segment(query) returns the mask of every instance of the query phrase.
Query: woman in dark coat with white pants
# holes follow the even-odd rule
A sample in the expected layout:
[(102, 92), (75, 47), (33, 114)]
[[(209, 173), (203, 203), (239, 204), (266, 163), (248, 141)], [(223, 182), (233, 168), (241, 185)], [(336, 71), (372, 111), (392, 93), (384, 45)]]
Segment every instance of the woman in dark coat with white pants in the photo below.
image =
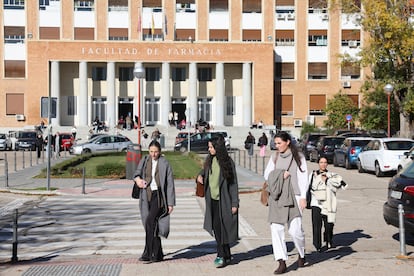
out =
[(206, 206), (205, 210), (204, 229), (215, 237), (217, 245), (217, 256), (213, 264), (218, 268), (223, 267), (231, 263), (231, 259), (230, 244), (238, 240), (238, 211), (239, 205), (238, 184), (235, 166), (234, 162), (228, 154), (225, 144), (224, 137), (220, 136), (210, 140), (208, 144), (209, 154), (205, 161), (204, 166), (196, 180), (204, 185)]

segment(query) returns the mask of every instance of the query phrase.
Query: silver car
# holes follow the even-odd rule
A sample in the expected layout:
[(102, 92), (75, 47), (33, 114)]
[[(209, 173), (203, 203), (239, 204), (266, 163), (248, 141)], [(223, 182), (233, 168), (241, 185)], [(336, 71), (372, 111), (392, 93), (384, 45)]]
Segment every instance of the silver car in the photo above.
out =
[(73, 145), (69, 150), (71, 154), (75, 154), (77, 155), (90, 153), (111, 152), (117, 152), (126, 151), (129, 145), (132, 145), (132, 142), (127, 137), (119, 135), (100, 135), (84, 143), (78, 144)]
[(0, 134), (0, 149), (3, 150), (12, 150), (12, 142), (10, 138), (7, 134), (1, 133)]

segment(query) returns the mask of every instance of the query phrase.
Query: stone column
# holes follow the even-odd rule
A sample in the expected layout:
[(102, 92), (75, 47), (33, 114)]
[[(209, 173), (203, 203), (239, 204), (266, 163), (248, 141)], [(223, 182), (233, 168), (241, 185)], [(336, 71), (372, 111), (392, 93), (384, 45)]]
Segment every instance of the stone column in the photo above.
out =
[(218, 126), (224, 126), (224, 111), (226, 107), (224, 103), (225, 94), (224, 79), (224, 64), (222, 63), (217, 63), (216, 66), (216, 98), (215, 102), (216, 110), (216, 120), (215, 125)]
[(109, 128), (112, 129), (116, 124), (117, 123), (116, 108), (117, 100), (116, 102), (115, 75), (115, 62), (112, 62), (112, 61), (107, 63), (107, 123)]
[(51, 64), (51, 88), (50, 86), (51, 92), (51, 96), (52, 98), (56, 98), (56, 118), (52, 118), (51, 121), (51, 125), (54, 126), (59, 126), (60, 124), (60, 74), (60, 70), (59, 65), (60, 65), (59, 61), (52, 61)]
[(78, 107), (79, 125), (83, 126), (88, 125), (90, 125), (91, 121), (88, 121), (88, 83), (87, 66), (87, 62), (83, 61), (79, 62), (79, 86)]
[(252, 122), (252, 90), (251, 77), (252, 79), (251, 72), (251, 63), (243, 63), (242, 74), (243, 79), (242, 81), (243, 85), (242, 83), (243, 88), (242, 89), (243, 103), (242, 108), (243, 120), (242, 122), (243, 126), (250, 126)]
[(170, 112), (172, 108), (171, 104), (170, 89), (170, 63), (166, 62), (162, 62), (162, 90), (160, 102), (160, 124), (164, 126), (169, 126), (168, 118), (169, 112)]

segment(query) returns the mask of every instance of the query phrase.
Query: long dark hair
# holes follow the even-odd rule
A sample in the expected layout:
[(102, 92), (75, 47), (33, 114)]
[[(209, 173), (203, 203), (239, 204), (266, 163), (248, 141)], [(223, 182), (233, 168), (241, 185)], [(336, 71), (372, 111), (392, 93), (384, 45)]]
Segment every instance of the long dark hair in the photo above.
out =
[(286, 131), (281, 131), (276, 134), (274, 138), (275, 138), (279, 137), (282, 141), (287, 142), (289, 141), (290, 142), (288, 147), (289, 147), (292, 153), (294, 159), (298, 167), (301, 172), (305, 172), (301, 169), (301, 158), (298, 149), (295, 145), (292, 144), (292, 139), (289, 133), (285, 132)]
[[(223, 177), (230, 183), (232, 183), (234, 174), (233, 169), (233, 162), (226, 149), (224, 137), (220, 134), (219, 136), (209, 139), (216, 152), (215, 158), (216, 157), (222, 172)], [(210, 153), (206, 159), (205, 163), (204, 164), (204, 169), (210, 171), (211, 171), (212, 160), (214, 156), (213, 157)]]

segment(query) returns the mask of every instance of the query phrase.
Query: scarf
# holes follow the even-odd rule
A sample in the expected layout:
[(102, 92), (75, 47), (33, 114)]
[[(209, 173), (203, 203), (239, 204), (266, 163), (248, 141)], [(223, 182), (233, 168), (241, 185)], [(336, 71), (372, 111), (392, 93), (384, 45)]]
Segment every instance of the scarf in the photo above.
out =
[[(298, 168), (297, 164), (293, 158), (293, 155), (290, 149), (287, 149), (286, 151), (282, 153), (280, 152), (277, 160), (275, 166), (275, 168), (289, 171), (291, 178), (291, 182), (293, 190), (295, 195), (300, 195), (300, 191), (298, 183), (297, 172)], [(289, 166), (290, 162), (291, 164), (289, 168)]]

